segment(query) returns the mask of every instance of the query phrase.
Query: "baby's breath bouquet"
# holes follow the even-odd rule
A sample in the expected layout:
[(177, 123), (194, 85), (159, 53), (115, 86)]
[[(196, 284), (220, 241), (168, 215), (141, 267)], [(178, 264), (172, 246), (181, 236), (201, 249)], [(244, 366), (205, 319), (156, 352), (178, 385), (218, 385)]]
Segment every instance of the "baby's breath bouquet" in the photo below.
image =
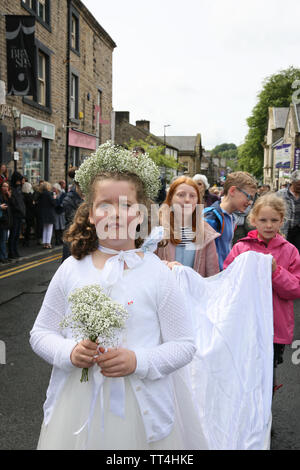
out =
[[(113, 300), (105, 294), (102, 288), (97, 285), (90, 285), (75, 289), (70, 295), (68, 299), (71, 304), (71, 313), (65, 316), (60, 325), (62, 329), (70, 327), (76, 340), (83, 340), (88, 339), (104, 347), (118, 347), (118, 337), (125, 324), (128, 314), (124, 306)], [(82, 370), (81, 382), (88, 382), (88, 367)]]

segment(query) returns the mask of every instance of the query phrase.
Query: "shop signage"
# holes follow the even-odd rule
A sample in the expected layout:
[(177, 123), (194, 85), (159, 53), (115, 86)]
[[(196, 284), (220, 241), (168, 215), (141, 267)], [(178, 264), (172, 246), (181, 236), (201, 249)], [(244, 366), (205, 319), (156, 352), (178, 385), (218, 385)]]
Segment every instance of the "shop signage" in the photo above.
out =
[(295, 148), (294, 163), (294, 170), (299, 170), (300, 166), (300, 148)]
[(9, 118), (13, 118), (12, 107), (8, 105), (4, 104), (0, 104), (0, 119)]
[(16, 131), (16, 147), (22, 149), (29, 149), (42, 148), (42, 132), (31, 127), (26, 127)]
[(56, 126), (51, 123), (35, 119), (30, 116), (25, 115), (21, 113), (20, 120), (20, 126), (21, 128), (28, 127), (33, 127), (33, 128), (42, 132), (42, 138), (52, 140), (56, 139), (55, 138), (55, 127)]
[(282, 168), (289, 169), (291, 166), (291, 145), (289, 144), (285, 144), (277, 146), (276, 146), (274, 151), (275, 161), (275, 168)]
[(96, 136), (82, 132), (71, 129), (69, 129), (69, 146), (72, 147), (77, 147), (86, 149), (95, 150), (96, 148)]

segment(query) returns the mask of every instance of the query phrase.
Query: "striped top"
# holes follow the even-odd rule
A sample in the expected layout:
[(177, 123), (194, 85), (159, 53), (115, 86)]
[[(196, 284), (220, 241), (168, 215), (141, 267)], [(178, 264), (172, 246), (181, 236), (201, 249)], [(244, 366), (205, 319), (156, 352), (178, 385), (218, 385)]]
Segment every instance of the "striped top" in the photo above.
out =
[(192, 227), (188, 226), (189, 227), (181, 227), (181, 242), (177, 245), (180, 246), (186, 246), (191, 244), (195, 238), (195, 234), (193, 231)]

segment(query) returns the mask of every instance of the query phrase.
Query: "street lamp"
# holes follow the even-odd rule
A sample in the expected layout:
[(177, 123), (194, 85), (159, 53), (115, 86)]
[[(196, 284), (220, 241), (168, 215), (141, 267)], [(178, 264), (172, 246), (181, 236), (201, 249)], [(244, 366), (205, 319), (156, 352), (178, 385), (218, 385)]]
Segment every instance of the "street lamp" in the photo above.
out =
[(171, 127), (171, 125), (164, 125), (164, 145), (166, 148), (166, 135), (165, 130), (167, 127)]

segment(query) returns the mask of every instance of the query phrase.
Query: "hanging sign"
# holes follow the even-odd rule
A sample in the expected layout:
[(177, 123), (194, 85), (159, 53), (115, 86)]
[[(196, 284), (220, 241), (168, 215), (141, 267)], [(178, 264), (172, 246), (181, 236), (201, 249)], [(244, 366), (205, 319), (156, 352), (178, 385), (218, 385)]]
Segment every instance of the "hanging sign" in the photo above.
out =
[(6, 15), (6, 37), (7, 59), (7, 94), (21, 96), (35, 96), (36, 92), (35, 54), (35, 17), (31, 16), (11, 15)]
[(29, 127), (26, 127), (16, 131), (16, 148), (23, 149), (29, 149), (42, 148), (42, 132), (33, 128)]

